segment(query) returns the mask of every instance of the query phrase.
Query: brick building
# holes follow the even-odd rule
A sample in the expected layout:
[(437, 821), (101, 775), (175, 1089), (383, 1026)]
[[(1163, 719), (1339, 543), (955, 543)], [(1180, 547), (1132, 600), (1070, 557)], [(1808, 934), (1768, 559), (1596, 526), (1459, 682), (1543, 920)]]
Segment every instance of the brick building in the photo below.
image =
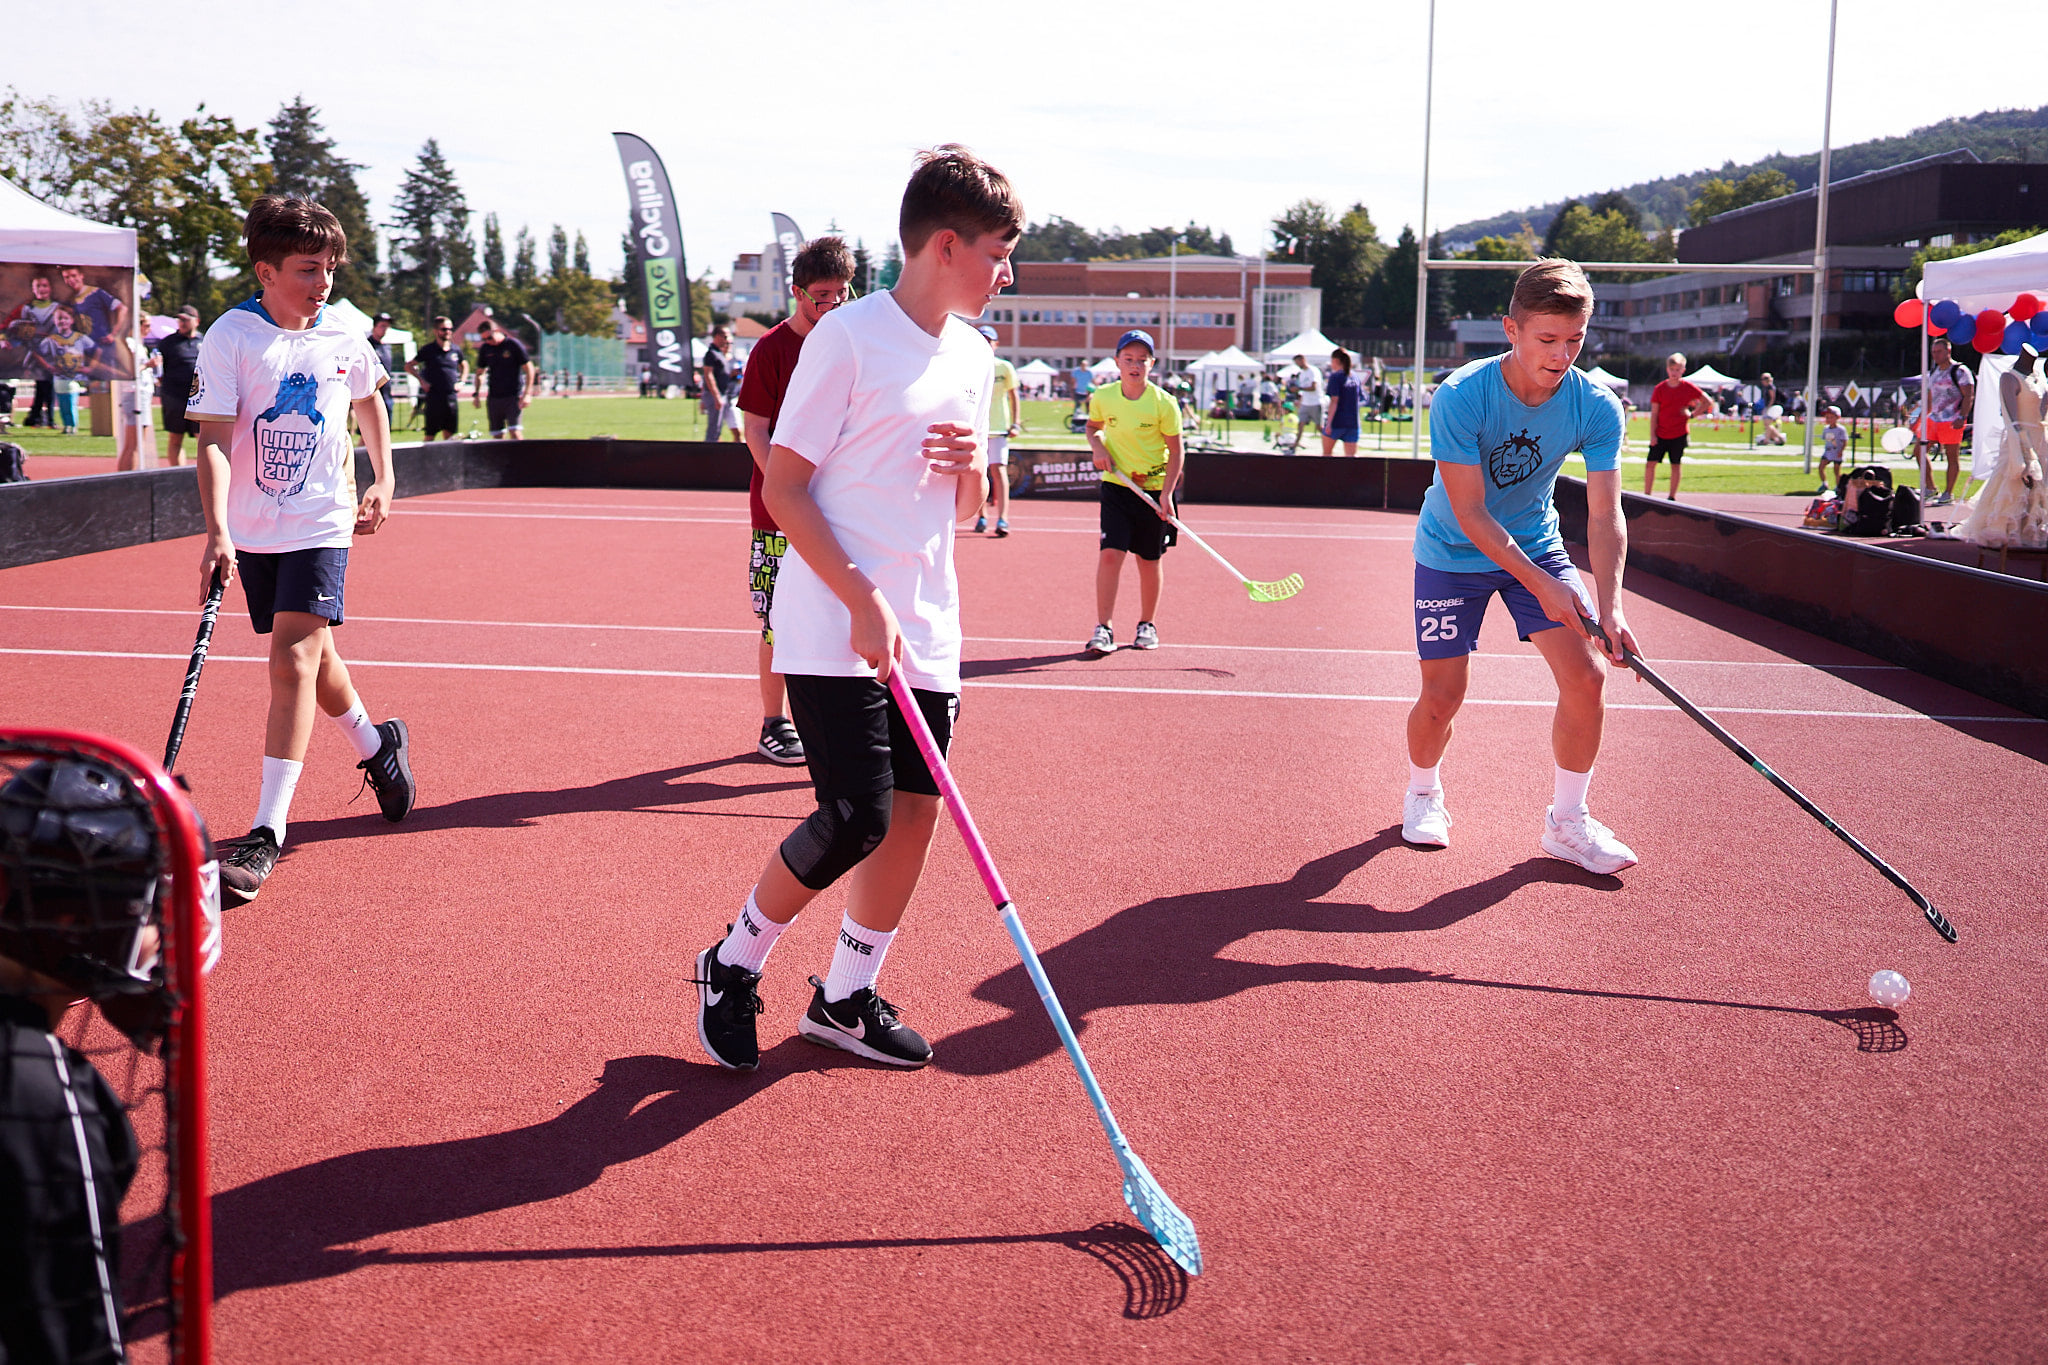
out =
[(1310, 284), (1310, 267), (1237, 256), (1184, 255), (1122, 261), (1017, 262), (1015, 287), (993, 302), (980, 320), (997, 328), (999, 354), (1018, 364), (1041, 359), (1060, 370), (1090, 365), (1105, 356), (1123, 331), (1139, 326), (1152, 333), (1159, 345), (1161, 371), (1181, 369), (1207, 353), (1235, 345), (1255, 355), (1321, 323), (1321, 291)]

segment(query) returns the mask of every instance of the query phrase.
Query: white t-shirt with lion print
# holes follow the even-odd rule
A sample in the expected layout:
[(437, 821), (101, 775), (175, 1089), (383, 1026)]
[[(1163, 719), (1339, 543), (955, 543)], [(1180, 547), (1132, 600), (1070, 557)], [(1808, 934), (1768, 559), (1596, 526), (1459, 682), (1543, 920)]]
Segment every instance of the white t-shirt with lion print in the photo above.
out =
[(201, 345), (187, 409), (188, 421), (233, 422), (226, 527), (237, 548), (263, 554), (349, 546), (357, 508), (352, 442), (348, 430), (349, 404), (373, 394), (389, 378), (367, 340), (340, 325), (325, 308), (306, 331), (289, 331), (274, 324), (257, 296), (227, 311), (207, 330)]

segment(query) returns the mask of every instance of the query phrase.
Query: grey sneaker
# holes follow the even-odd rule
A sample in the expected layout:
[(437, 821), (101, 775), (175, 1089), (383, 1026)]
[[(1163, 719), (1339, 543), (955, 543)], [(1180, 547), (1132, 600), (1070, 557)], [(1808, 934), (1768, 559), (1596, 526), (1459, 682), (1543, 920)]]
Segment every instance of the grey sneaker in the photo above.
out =
[(1136, 626), (1131, 648), (1142, 650), (1156, 649), (1160, 643), (1155, 624), (1148, 621), (1140, 621)]
[(1101, 624), (1096, 627), (1084, 648), (1086, 652), (1097, 655), (1105, 655), (1115, 651), (1116, 646), (1111, 628), (1108, 624)]

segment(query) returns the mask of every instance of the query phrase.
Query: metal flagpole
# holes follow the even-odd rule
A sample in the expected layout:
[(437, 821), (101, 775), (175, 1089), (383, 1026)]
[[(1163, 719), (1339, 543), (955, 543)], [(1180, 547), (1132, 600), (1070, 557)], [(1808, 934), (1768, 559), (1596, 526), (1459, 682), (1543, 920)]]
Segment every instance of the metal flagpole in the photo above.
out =
[(1435, 0), (1429, 0), (1426, 54), (1422, 198), (1417, 247), (1416, 330), (1414, 368), (1411, 458), (1421, 458), (1421, 419), (1424, 373), (1426, 361), (1426, 312), (1429, 242), (1427, 223), (1430, 167), (1431, 121), (1433, 97), (1433, 63)]
[(1813, 469), (1813, 445), (1818, 397), (1818, 368), (1827, 281), (1827, 235), (1831, 140), (1832, 93), (1834, 74), (1838, 0), (1830, 0), (1830, 26), (1822, 148), (1820, 154), (1812, 303), (1810, 318), (1809, 368), (1806, 393), (1804, 468), (1809, 475)]
[(1176, 233), (1169, 243), (1169, 305), (1165, 323), (1165, 369), (1169, 378), (1172, 372), (1177, 304), (1177, 259), (1180, 234)]

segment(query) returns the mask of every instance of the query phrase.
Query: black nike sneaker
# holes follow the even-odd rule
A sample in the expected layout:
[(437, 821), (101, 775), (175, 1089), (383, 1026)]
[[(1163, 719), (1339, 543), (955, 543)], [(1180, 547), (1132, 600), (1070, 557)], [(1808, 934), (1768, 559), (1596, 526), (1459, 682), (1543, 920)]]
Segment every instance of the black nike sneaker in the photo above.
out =
[(799, 1034), (816, 1043), (845, 1050), (858, 1056), (897, 1067), (919, 1068), (931, 1061), (932, 1049), (923, 1037), (900, 1022), (894, 1007), (871, 988), (861, 988), (841, 1002), (826, 1002), (823, 983), (815, 975), (809, 979), (815, 989), (812, 1003), (799, 1025)]
[(245, 904), (254, 900), (280, 856), (280, 847), (274, 832), (264, 825), (239, 838), (223, 841), (217, 848), (222, 891), (235, 904)]
[(718, 943), (697, 955), (695, 983), (699, 988), (698, 1034), (701, 1047), (716, 1062), (726, 1069), (751, 1070), (757, 1068), (759, 1057), (756, 1018), (763, 1008), (757, 989), (761, 974), (722, 964), (718, 957)]
[(399, 822), (414, 808), (416, 788), (409, 762), (409, 734), (403, 719), (392, 718), (375, 726), (383, 741), (377, 755), (356, 765), (365, 772), (365, 781), (375, 791), (381, 812), (388, 821)]

